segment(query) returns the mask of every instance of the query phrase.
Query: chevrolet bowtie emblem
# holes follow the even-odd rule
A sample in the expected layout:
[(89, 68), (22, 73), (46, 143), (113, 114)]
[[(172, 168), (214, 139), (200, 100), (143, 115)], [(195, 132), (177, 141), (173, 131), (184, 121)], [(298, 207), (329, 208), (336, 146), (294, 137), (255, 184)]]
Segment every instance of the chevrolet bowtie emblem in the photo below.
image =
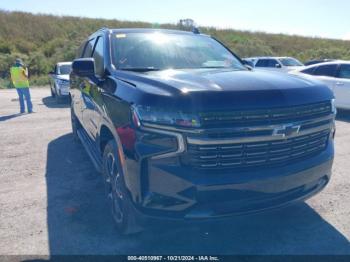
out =
[(282, 136), (283, 138), (287, 138), (295, 135), (299, 133), (300, 129), (301, 126), (299, 125), (290, 124), (288, 125), (283, 125), (280, 127), (275, 128), (273, 132), (273, 136)]

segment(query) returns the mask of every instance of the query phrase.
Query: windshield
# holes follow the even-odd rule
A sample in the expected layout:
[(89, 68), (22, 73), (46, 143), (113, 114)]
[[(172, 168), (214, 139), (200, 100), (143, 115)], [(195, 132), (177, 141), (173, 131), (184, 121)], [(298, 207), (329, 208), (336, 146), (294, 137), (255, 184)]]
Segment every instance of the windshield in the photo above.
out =
[(289, 66), (303, 66), (303, 64), (297, 60), (293, 58), (283, 58), (279, 59), (280, 61), (283, 65), (288, 67)]
[(58, 67), (58, 74), (61, 75), (66, 75), (70, 74), (71, 70), (71, 65), (69, 64), (70, 65), (66, 64), (68, 65), (62, 65)]
[(204, 36), (198, 35), (167, 34), (156, 32), (154, 33), (139, 33), (117, 34), (113, 36), (112, 47), (112, 59), (115, 66), (119, 69), (124, 70), (143, 69), (150, 70), (179, 69), (212, 68), (232, 68), (238, 70), (245, 70), (245, 68), (238, 59), (223, 46), (212, 38)]

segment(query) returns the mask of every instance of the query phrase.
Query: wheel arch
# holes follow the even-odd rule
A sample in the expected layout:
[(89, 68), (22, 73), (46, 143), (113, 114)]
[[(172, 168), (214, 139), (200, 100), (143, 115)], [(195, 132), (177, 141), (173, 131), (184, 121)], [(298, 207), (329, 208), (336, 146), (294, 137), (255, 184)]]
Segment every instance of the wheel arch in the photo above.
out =
[(104, 125), (101, 125), (99, 136), (99, 148), (102, 155), (103, 155), (104, 149), (108, 142), (112, 139), (114, 139), (118, 146), (118, 141), (113, 133), (110, 129), (110, 128), (103, 124)]

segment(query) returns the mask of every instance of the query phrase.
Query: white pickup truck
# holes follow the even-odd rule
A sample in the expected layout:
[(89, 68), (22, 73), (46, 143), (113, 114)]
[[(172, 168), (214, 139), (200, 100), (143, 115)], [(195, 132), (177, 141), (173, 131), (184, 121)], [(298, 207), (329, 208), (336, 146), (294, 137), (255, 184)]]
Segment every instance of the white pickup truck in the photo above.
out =
[(302, 63), (296, 59), (291, 57), (252, 57), (250, 58), (245, 58), (246, 63), (253, 63), (255, 69), (267, 70), (267, 71), (288, 72), (294, 70), (296, 70), (301, 67), (303, 67)]
[(60, 62), (55, 65), (54, 71), (50, 72), (51, 79), (50, 80), (51, 95), (55, 98), (57, 102), (61, 102), (64, 98), (69, 96), (69, 90), (70, 86), (69, 81), (69, 75), (71, 71), (71, 62)]

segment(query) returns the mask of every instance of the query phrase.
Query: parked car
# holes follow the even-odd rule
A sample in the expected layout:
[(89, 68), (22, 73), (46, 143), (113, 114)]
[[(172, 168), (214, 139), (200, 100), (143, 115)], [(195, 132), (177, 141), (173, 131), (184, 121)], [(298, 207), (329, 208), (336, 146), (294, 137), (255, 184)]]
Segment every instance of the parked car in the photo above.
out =
[(71, 62), (60, 62), (55, 65), (54, 71), (50, 72), (50, 83), (51, 93), (52, 97), (56, 98), (56, 102), (61, 102), (63, 99), (68, 97), (69, 95), (69, 75), (71, 71)]
[(313, 60), (310, 60), (304, 63), (305, 66), (309, 66), (311, 65), (318, 64), (322, 63), (336, 61), (333, 59), (317, 59)]
[(350, 109), (350, 61), (333, 61), (335, 62), (330, 62), (313, 65), (306, 67), (301, 70), (297, 70), (290, 73), (294, 74), (298, 74), (309, 75), (323, 82), (334, 92), (335, 98), (335, 103), (336, 107), (346, 109)]
[(111, 204), (113, 217), (119, 230), (124, 233), (133, 233), (150, 220), (165, 219), (195, 220), (217, 218), (266, 210), (307, 199), (323, 189), (330, 179), (334, 152), (333, 142), (335, 109), (333, 105), (333, 93), (324, 84), (292, 75), (263, 71), (247, 70), (233, 52), (209, 36), (195, 33), (172, 30), (148, 29), (100, 29), (83, 42), (73, 63), (71, 77), (71, 116), (73, 133), (83, 144), (97, 169), (102, 175)]
[(257, 57), (253, 58), (247, 58), (254, 62), (254, 67), (258, 69), (268, 70), (273, 71), (277, 71), (286, 72), (291, 71), (303, 66), (301, 62), (294, 58), (288, 57)]

